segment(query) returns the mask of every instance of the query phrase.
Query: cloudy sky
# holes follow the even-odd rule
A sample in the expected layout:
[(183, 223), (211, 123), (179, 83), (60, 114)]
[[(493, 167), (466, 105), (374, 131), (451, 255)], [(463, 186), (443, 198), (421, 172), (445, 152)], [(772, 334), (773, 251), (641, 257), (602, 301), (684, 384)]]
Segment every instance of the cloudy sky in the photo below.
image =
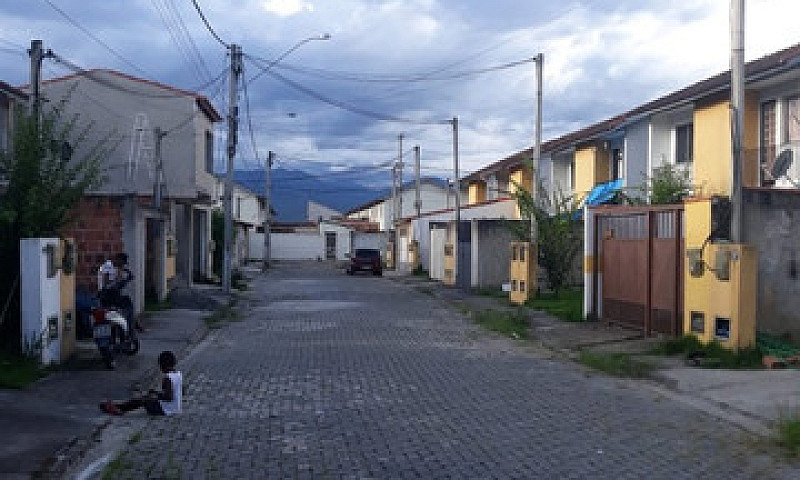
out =
[[(532, 145), (535, 101), (534, 63), (498, 70), (493, 68), (529, 58), (541, 51), (545, 54), (543, 136), (545, 140), (603, 119), (729, 68), (728, 0), (657, 1), (634, 0), (197, 0), (210, 24), (224, 42), (240, 44), (246, 56), (245, 72), (257, 147), (261, 156), (274, 149), (281, 165), (322, 174), (328, 170), (385, 164), (397, 154), (397, 134), (405, 134), (404, 146), (421, 145), (424, 174), (449, 176), (452, 144), (450, 126), (436, 123), (459, 116), (462, 175)], [(85, 68), (111, 68), (190, 90), (201, 88), (225, 114), (227, 86), (213, 80), (226, 69), (226, 50), (209, 33), (189, 0), (0, 0), (0, 79), (15, 85), (26, 83), (29, 70), (25, 49), (35, 37), (60, 55)], [(800, 2), (792, 0), (748, 0), (746, 15), (746, 59), (752, 59), (799, 42)], [(303, 40), (329, 33), (331, 39), (306, 42), (273, 67), (272, 72), (249, 81), (261, 68)], [(246, 129), (242, 132), (238, 167), (256, 166)], [(45, 61), (44, 77), (48, 78), (71, 73), (55, 62)], [(411, 122), (386, 121), (389, 117)]]

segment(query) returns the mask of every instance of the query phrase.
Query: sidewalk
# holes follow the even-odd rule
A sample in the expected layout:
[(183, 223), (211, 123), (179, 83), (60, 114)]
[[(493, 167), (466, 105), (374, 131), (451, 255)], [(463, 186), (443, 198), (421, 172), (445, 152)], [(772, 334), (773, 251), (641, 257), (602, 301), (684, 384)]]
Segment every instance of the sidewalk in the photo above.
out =
[[(680, 357), (647, 356), (647, 354), (660, 340), (656, 338), (644, 338), (640, 332), (614, 327), (608, 327), (598, 322), (566, 322), (540, 311), (530, 310), (532, 341), (570, 358), (576, 358), (579, 352), (585, 350), (641, 355), (657, 365), (657, 369), (650, 379), (629, 381), (654, 390), (671, 399), (694, 407), (759, 435), (769, 435), (782, 417), (797, 417), (800, 413), (800, 370), (738, 370), (708, 369), (686, 366)], [(387, 277), (462, 308), (473, 311), (488, 310), (512, 310), (516, 308), (503, 299), (479, 295), (445, 286), (438, 282), (421, 277), (405, 276), (387, 272)]]
[[(6, 479), (27, 479), (34, 475), (40, 475), (45, 478), (58, 477), (57, 473), (68, 467), (66, 463), (72, 461), (91, 444), (96, 433), (108, 423), (110, 417), (101, 413), (96, 405), (104, 399), (121, 399), (141, 390), (147, 390), (156, 379), (158, 353), (168, 349), (174, 351), (179, 359), (206, 334), (205, 318), (210, 311), (197, 308), (177, 308), (149, 313), (145, 323), (146, 332), (140, 334), (141, 348), (137, 355), (118, 357), (117, 368), (112, 371), (105, 369), (93, 341), (80, 341), (76, 355), (67, 365), (23, 390), (0, 390), (0, 477)], [(218, 289), (200, 287), (192, 292), (216, 304), (222, 296)], [(178, 303), (187, 306), (198, 305), (184, 299), (186, 294), (178, 292)]]

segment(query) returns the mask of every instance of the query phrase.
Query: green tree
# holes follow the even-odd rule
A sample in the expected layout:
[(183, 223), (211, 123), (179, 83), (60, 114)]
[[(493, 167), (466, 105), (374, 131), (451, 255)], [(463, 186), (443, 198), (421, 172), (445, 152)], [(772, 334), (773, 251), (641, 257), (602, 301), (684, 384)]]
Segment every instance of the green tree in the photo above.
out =
[[(568, 284), (570, 276), (576, 257), (580, 253), (582, 246), (582, 222), (577, 215), (578, 205), (573, 196), (564, 194), (561, 190), (555, 190), (551, 196), (540, 195), (538, 202), (534, 202), (533, 197), (530, 191), (518, 185), (513, 197), (519, 206), (521, 218), (530, 221), (532, 216), (537, 220), (539, 263), (544, 268), (549, 285), (556, 295)], [(511, 224), (513, 233), (522, 241), (530, 241), (530, 228), (524, 222)], [(547, 192), (539, 182), (539, 192)]]
[(690, 180), (688, 170), (679, 170), (670, 164), (666, 164), (661, 167), (654, 170), (653, 174), (648, 180), (642, 189), (648, 200), (651, 205), (680, 204), (682, 200), (690, 195), (693, 187)]
[[(19, 346), (19, 242), (21, 238), (54, 236), (73, 219), (74, 208), (86, 191), (103, 180), (103, 163), (112, 133), (86, 149), (81, 149), (93, 127), (90, 122), (78, 130), (77, 115), (65, 119), (64, 108), (69, 100), (68, 96), (43, 113), (38, 121), (30, 115), (17, 112), (10, 151), (0, 153), (0, 178), (6, 186), (0, 193), (0, 265), (4, 265), (0, 272), (0, 333), (5, 346)], [(72, 155), (76, 151), (81, 151), (81, 155)]]

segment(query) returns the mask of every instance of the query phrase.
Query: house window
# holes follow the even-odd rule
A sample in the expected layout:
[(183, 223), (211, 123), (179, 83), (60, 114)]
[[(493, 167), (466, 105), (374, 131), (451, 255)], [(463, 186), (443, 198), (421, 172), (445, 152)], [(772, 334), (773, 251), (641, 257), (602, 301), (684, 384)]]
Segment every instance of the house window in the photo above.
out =
[(623, 150), (620, 148), (614, 148), (611, 152), (611, 180), (617, 180), (622, 178), (623, 164)]
[(214, 172), (214, 149), (213, 151), (214, 144), (213, 133), (209, 131), (206, 131), (205, 136), (205, 153), (206, 171), (211, 174), (215, 173)]
[(689, 163), (693, 161), (693, 124), (678, 125), (675, 130), (675, 157), (676, 163)]
[(236, 199), (236, 212), (235, 216), (238, 218), (242, 217), (241, 216), (241, 201), (242, 199), (240, 197)]
[(791, 147), (796, 148), (800, 145), (800, 97), (787, 99), (786, 106), (786, 112), (783, 124), (785, 143), (788, 143)]
[(770, 178), (770, 174), (764, 174), (771, 171), (776, 155), (776, 101), (770, 101), (761, 104), (760, 121), (760, 143), (761, 147), (760, 156), (760, 164), (762, 168), (762, 186), (770, 186), (774, 184), (774, 179)]
[(570, 191), (574, 191), (576, 183), (575, 163), (574, 159), (570, 161), (569, 166), (569, 183), (570, 181), (569, 187)]

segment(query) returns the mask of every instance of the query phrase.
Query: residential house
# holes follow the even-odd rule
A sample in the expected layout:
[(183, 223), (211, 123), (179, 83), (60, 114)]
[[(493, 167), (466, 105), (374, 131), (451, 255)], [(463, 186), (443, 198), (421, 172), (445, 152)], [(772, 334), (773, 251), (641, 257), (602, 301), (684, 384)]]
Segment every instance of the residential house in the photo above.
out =
[(306, 220), (310, 222), (325, 220), (337, 219), (342, 217), (342, 213), (323, 204), (311, 200), (307, 201), (306, 216)]
[[(63, 119), (76, 119), (76, 131), (87, 133), (80, 143), (74, 144), (74, 155), (85, 155), (98, 145), (106, 149), (105, 162), (106, 179), (83, 198), (76, 210), (77, 222), (62, 233), (77, 240), (77, 284), (83, 288), (95, 289), (96, 268), (117, 251), (126, 251), (136, 281), (130, 288), (136, 311), (142, 310), (146, 293), (158, 299), (166, 294), (168, 274), (173, 274), (172, 282), (188, 286), (196, 276), (208, 276), (210, 272), (210, 218), (215, 198), (213, 125), (223, 119), (205, 96), (111, 70), (92, 70), (43, 81), (41, 92), (49, 106), (65, 100)], [(161, 140), (161, 160), (155, 158), (154, 128), (160, 128), (165, 134)], [(160, 209), (155, 208), (154, 197), (160, 175), (162, 179), (160, 187), (163, 199)]]
[[(743, 244), (739, 246), (717, 241), (730, 239), (725, 227), (729, 224), (727, 201), (731, 194), (732, 165), (730, 73), (725, 72), (666, 95), (593, 127), (599, 131), (596, 140), (576, 146), (577, 189), (585, 190), (608, 178), (597, 174), (607, 169), (613, 145), (622, 145), (621, 164), (622, 180), (628, 188), (646, 185), (647, 180), (666, 164), (685, 174), (693, 186), (693, 196), (665, 223), (658, 219), (669, 217), (664, 213), (655, 213), (656, 225), (650, 229), (657, 238), (673, 237), (682, 244), (673, 262), (683, 263), (685, 271), (677, 285), (679, 306), (674, 309), (679, 331), (694, 332), (707, 340), (716, 339), (735, 347), (753, 344), (755, 327), (777, 334), (800, 333), (796, 311), (800, 304), (792, 301), (800, 291), (794, 266), (797, 250), (793, 216), (800, 213), (798, 198), (800, 174), (796, 159), (800, 142), (800, 124), (797, 113), (800, 109), (800, 44), (747, 63), (745, 71), (742, 183), (744, 187)], [(606, 283), (602, 266), (608, 264), (603, 245), (620, 232), (593, 228), (595, 213), (606, 218), (623, 210), (588, 212), (586, 227), (586, 282), (585, 311), (603, 317), (616, 316), (605, 309), (603, 304), (622, 301), (603, 289)], [(624, 310), (635, 311), (643, 302), (627, 298)], [(722, 265), (736, 270), (729, 281), (718, 273)], [(736, 302), (719, 302), (725, 298), (736, 298)], [(710, 269), (696, 267), (705, 263)]]
[[(21, 90), (0, 81), (0, 153), (9, 151), (12, 145), (15, 116), (20, 108), (27, 108), (27, 94)], [(2, 171), (0, 171), (0, 192), (7, 186), (7, 179), (5, 179)]]
[[(261, 195), (236, 182), (233, 186), (232, 207), (232, 222), (234, 230), (234, 239), (232, 247), (232, 265), (236, 267), (244, 265), (248, 261), (262, 258), (263, 252), (263, 228), (265, 203)], [(225, 176), (217, 176), (217, 201), (216, 205), (217, 211), (224, 212)], [(215, 249), (225, 247), (222, 245), (214, 245)]]
[(386, 233), (379, 230), (378, 224), (366, 221), (356, 220), (325, 220), (317, 222), (293, 223), (277, 223), (273, 224), (270, 237), (272, 258), (276, 260), (308, 260), (345, 261), (358, 248), (366, 248), (385, 249), (386, 241)]
[[(381, 231), (389, 231), (394, 230), (395, 210), (399, 212), (398, 219), (412, 216), (416, 214), (415, 202), (416, 198), (416, 183), (412, 181), (404, 184), (397, 192), (397, 199), (399, 207), (395, 208), (391, 192), (383, 195), (365, 204), (352, 209), (344, 214), (347, 219), (364, 220), (378, 224)], [(454, 201), (454, 195), (446, 182), (434, 177), (422, 177), (420, 183), (420, 211), (424, 213), (443, 209), (452, 206)]]

